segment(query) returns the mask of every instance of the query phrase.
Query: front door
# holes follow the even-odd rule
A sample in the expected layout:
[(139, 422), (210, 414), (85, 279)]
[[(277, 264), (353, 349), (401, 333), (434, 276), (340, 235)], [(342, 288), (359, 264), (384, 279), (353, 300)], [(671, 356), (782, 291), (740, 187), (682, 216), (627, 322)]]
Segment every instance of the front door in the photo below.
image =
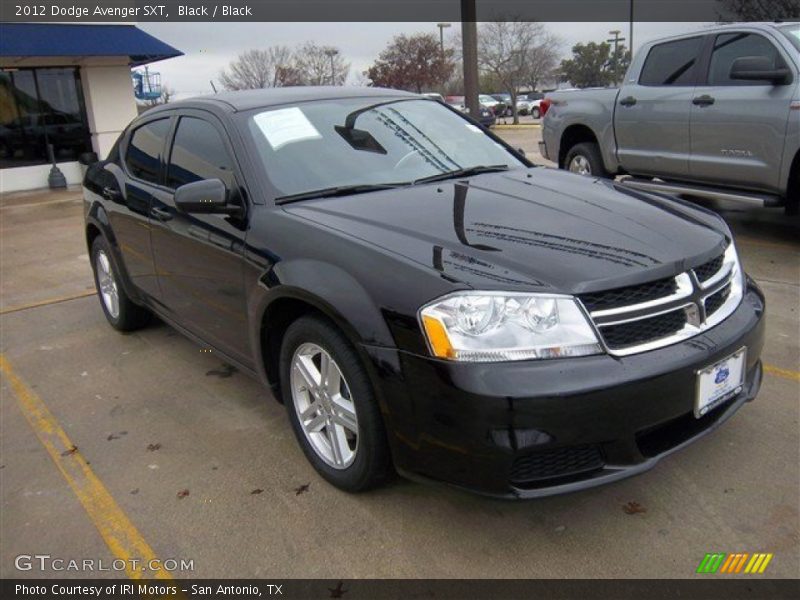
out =
[(795, 84), (776, 85), (766, 81), (734, 80), (730, 78), (731, 67), (738, 57), (766, 57), (775, 68), (786, 67), (789, 63), (775, 43), (762, 34), (748, 32), (732, 32), (716, 35), (708, 69), (707, 81), (696, 89), (696, 97), (707, 97), (710, 103), (693, 105), (691, 117), (691, 133), (692, 147), (690, 163), (691, 178), (695, 180), (768, 191), (778, 188), (783, 149)]
[(631, 174), (683, 178), (689, 174), (690, 136), (689, 124), (698, 66), (703, 44), (703, 36), (695, 36), (655, 45), (650, 49), (637, 80), (633, 82), (626, 82), (619, 92), (614, 112), (614, 120), (618, 157), (623, 168)]
[(133, 284), (143, 291), (152, 299), (158, 299), (160, 295), (151, 247), (149, 215), (153, 194), (158, 191), (161, 175), (164, 151), (171, 124), (171, 117), (167, 116), (146, 122), (132, 131), (124, 153), (124, 166), (128, 176), (117, 175), (119, 168), (112, 165), (105, 167), (112, 176), (108, 178), (109, 184), (103, 191), (110, 203), (109, 218), (126, 270)]
[[(154, 195), (151, 211), (153, 252), (161, 290), (161, 301), (176, 322), (241, 362), (250, 365), (249, 336), (243, 284), (243, 253), (246, 230), (246, 217), (234, 217), (222, 214), (188, 214), (176, 208), (172, 191)], [(205, 179), (218, 178), (226, 184), (230, 203), (244, 203), (240, 179), (237, 175), (227, 134), (213, 116), (200, 111), (185, 112), (178, 120), (167, 162), (165, 187), (173, 191), (182, 185)]]

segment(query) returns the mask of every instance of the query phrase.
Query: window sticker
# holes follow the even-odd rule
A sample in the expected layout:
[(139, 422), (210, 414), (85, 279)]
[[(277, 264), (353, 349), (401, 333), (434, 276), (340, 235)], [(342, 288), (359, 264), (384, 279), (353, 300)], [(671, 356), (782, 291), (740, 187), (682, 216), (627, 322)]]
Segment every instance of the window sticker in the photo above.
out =
[(290, 143), (312, 139), (317, 139), (322, 137), (319, 132), (298, 107), (292, 107), (259, 113), (253, 119), (274, 151), (283, 146)]

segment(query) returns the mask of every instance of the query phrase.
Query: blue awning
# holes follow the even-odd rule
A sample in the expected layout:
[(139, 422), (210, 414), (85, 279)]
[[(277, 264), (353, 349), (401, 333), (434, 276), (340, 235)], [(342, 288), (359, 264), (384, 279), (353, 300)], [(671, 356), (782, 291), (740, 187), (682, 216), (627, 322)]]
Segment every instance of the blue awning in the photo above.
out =
[(136, 66), (156, 61), (183, 55), (180, 51), (152, 36), (132, 25), (95, 25), (0, 23), (0, 56), (29, 57), (81, 56), (92, 57), (104, 56), (113, 57), (127, 57), (131, 66)]

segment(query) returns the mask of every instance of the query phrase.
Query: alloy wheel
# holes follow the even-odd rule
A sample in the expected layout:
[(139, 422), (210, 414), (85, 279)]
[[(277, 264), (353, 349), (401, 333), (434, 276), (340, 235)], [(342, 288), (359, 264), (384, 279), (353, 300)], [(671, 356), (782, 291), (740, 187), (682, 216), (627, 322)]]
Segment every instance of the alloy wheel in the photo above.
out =
[(572, 159), (569, 164), (569, 171), (577, 174), (584, 175), (591, 175), (592, 173), (590, 164), (588, 160), (585, 156), (581, 155), (575, 155)]
[(119, 318), (119, 296), (117, 284), (109, 259), (105, 251), (101, 250), (97, 252), (95, 261), (97, 277), (97, 282), (102, 299), (106, 309), (110, 316), (114, 319)]
[(293, 355), (291, 367), (291, 391), (293, 403), (301, 428), (314, 451), (326, 464), (342, 471), (352, 464), (358, 450), (358, 423), (355, 405), (348, 385), (340, 369), (329, 353), (315, 343), (304, 343), (299, 346)]

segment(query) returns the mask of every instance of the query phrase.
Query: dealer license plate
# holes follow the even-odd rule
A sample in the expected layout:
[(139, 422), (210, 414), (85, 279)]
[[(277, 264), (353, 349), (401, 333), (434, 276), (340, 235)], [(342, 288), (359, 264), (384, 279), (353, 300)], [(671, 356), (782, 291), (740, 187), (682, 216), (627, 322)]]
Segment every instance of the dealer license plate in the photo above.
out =
[(735, 353), (711, 366), (701, 370), (697, 371), (697, 389), (694, 412), (695, 417), (699, 418), (729, 399), (739, 394), (743, 388), (746, 360), (746, 346)]

